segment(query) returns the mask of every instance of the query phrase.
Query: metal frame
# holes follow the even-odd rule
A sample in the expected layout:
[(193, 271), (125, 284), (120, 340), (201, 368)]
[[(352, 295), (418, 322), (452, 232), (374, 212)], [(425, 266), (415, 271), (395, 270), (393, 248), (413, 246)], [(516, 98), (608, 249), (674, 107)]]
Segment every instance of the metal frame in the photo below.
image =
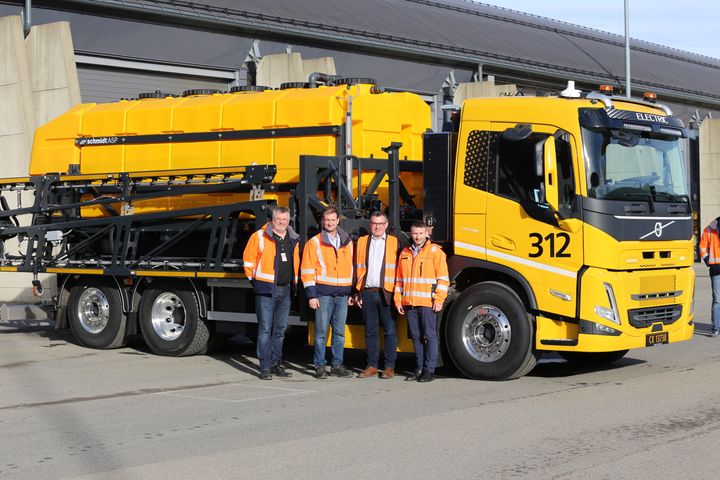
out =
[[(17, 267), (17, 271), (37, 273), (45, 272), (49, 268), (98, 268), (106, 275), (130, 276), (140, 269), (200, 272), (238, 271), (242, 266), (242, 260), (232, 258), (232, 250), (237, 237), (240, 213), (249, 213), (255, 219), (265, 218), (273, 201), (261, 200), (139, 214), (122, 215), (114, 207), (119, 204), (123, 210), (131, 211), (134, 203), (143, 200), (222, 192), (240, 193), (262, 188), (271, 182), (276, 172), (275, 166), (257, 165), (245, 167), (113, 174), (107, 175), (50, 175), (0, 181), (0, 193), (29, 189), (36, 193), (33, 206), (0, 211), (0, 241), (19, 236), (27, 240), (23, 256), (6, 256), (0, 260), (0, 265)], [(208, 241), (200, 256), (190, 258), (168, 258), (162, 255), (187, 236), (202, 229), (209, 230)], [(49, 231), (60, 231), (63, 238), (74, 229), (85, 229), (90, 236), (57, 254), (53, 254), (53, 244), (45, 239)], [(110, 241), (111, 252), (93, 259), (73, 258), (98, 241)], [(142, 232), (166, 232), (168, 238), (147, 249), (139, 249), (139, 243)], [(95, 218), (80, 218), (81, 209), (98, 205), (108, 210), (109, 216)], [(30, 226), (18, 226), (14, 219), (22, 215), (33, 215)], [(94, 197), (89, 200), (80, 199), (81, 193), (90, 193)]]
[[(110, 276), (114, 278), (150, 275), (184, 278), (190, 281), (201, 273), (207, 279), (211, 300), (216, 286), (212, 278), (221, 278), (229, 273), (242, 277), (242, 259), (231, 256), (239, 231), (254, 231), (265, 220), (274, 201), (260, 200), (137, 214), (132, 213), (135, 204), (142, 200), (177, 198), (187, 195), (214, 193), (247, 193), (272, 190), (290, 191), (291, 215), (304, 243), (318, 223), (322, 210), (332, 203), (342, 214), (341, 226), (355, 236), (367, 231), (369, 214), (378, 207), (377, 192), (384, 179), (388, 182), (390, 228), (401, 237), (401, 202), (414, 212), (418, 211), (413, 199), (400, 179), (400, 172), (422, 172), (422, 161), (399, 161), (400, 143), (394, 142), (384, 149), (388, 159), (362, 158), (351, 156), (299, 156), (299, 182), (282, 185), (272, 182), (276, 172), (276, 166), (266, 165), (170, 171), (85, 175), (50, 175), (0, 180), (0, 195), (24, 190), (36, 192), (32, 206), (8, 209), (6, 201), (0, 209), (0, 241), (19, 236), (27, 239), (23, 255), (0, 257), (0, 266), (31, 273), (89, 274)], [(191, 258), (177, 258), (166, 254), (171, 248), (202, 229), (206, 245), (196, 245), (199, 253)], [(49, 237), (64, 239), (73, 230), (86, 232), (86, 238), (64, 245), (59, 253), (53, 251), (53, 242), (48, 239), (48, 232), (62, 232)], [(250, 316), (241, 312), (219, 312), (211, 308), (207, 311), (208, 319), (235, 322), (248, 320)], [(311, 315), (300, 291), (298, 315), (293, 324), (305, 325)], [(83, 254), (100, 241), (109, 242), (110, 248), (90, 259)], [(81, 210), (89, 207), (105, 208), (106, 216), (81, 219)], [(146, 232), (163, 232), (166, 236), (160, 242), (154, 234), (152, 246), (142, 245)], [(30, 226), (18, 226), (16, 216), (32, 215), (33, 219)], [(357, 178), (357, 192), (352, 192), (347, 178)], [(374, 173), (367, 187), (362, 188), (362, 176)], [(338, 152), (344, 143), (342, 132), (336, 132)], [(250, 214), (248, 220), (240, 219), (241, 212)], [(348, 163), (354, 171), (347, 173)]]
[[(412, 208), (416, 208), (414, 201), (398, 175), (402, 172), (422, 172), (422, 163), (418, 161), (399, 161), (399, 150), (403, 144), (396, 142), (382, 149), (388, 154), (388, 159), (360, 158), (353, 156), (316, 156), (304, 155), (300, 156), (300, 180), (294, 198), (296, 224), (303, 243), (307, 241), (311, 232), (315, 231), (323, 209), (333, 204), (341, 213), (341, 227), (350, 233), (367, 230), (367, 224), (372, 208), (368, 208), (367, 200), (375, 195), (383, 179), (387, 176), (389, 187), (389, 203), (388, 207), (389, 227), (396, 235), (402, 235), (400, 216), (400, 200)], [(348, 174), (345, 170), (348, 158), (352, 160), (353, 170), (353, 178), (357, 179), (357, 192), (352, 192), (347, 185)], [(367, 187), (362, 192), (361, 181), (362, 174), (374, 171), (374, 176)]]

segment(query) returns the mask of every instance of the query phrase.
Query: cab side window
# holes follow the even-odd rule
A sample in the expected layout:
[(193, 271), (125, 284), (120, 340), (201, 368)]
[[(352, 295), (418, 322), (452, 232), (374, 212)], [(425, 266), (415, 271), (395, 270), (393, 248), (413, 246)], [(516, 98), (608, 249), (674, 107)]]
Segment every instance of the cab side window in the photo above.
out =
[(497, 177), (496, 194), (515, 200), (521, 203), (542, 203), (544, 199), (544, 180), (543, 175), (539, 175), (536, 168), (536, 163), (539, 154), (542, 159), (543, 140), (549, 135), (533, 133), (523, 139), (509, 139), (504, 136), (498, 136), (497, 155)]
[[(545, 204), (544, 180), (545, 172), (537, 170), (545, 167), (542, 163), (544, 144), (549, 135), (542, 133), (532, 133), (528, 124), (526, 134), (512, 135), (505, 135), (501, 132), (475, 130), (470, 132), (467, 142), (463, 183), (469, 187), (495, 194), (517, 201), (526, 209), (534, 209)], [(571, 150), (567, 133), (557, 136), (555, 141), (557, 165), (559, 213), (563, 217), (570, 217), (576, 207), (576, 203)]]

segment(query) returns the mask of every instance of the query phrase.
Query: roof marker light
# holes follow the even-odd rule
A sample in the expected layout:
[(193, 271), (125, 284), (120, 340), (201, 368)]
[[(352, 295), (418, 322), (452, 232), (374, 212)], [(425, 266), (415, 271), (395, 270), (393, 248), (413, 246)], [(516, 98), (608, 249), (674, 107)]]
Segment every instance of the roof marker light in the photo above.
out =
[(607, 95), (611, 95), (614, 93), (614, 89), (613, 86), (609, 85), (600, 85), (599, 88), (600, 93), (602, 93)]

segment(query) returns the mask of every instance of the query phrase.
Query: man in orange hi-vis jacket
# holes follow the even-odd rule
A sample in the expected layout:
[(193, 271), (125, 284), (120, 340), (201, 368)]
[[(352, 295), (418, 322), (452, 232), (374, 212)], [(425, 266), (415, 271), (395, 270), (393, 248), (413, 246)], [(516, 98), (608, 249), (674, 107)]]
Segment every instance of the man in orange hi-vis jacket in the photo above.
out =
[(301, 277), (310, 308), (315, 310), (314, 363), (316, 370), (316, 379), (327, 379), (326, 364), (326, 346), (328, 325), (332, 325), (332, 338), (331, 343), (332, 361), (330, 374), (339, 377), (351, 377), (352, 373), (343, 364), (345, 337), (345, 327), (348, 305), (352, 303), (351, 295), (353, 276), (353, 245), (351, 237), (338, 226), (339, 214), (336, 208), (330, 206), (324, 210), (322, 217), (322, 231), (307, 242), (304, 248), (301, 266)]
[(287, 326), (293, 287), (297, 284), (299, 264), (299, 235), (289, 226), (290, 215), (287, 207), (276, 207), (272, 213), (272, 220), (251, 236), (243, 253), (244, 271), (254, 288), (255, 300), (258, 324), (257, 354), (260, 367), (260, 377), (263, 381), (272, 379), (272, 373), (282, 378), (293, 375), (282, 366), (282, 354), (285, 331)]
[(720, 331), (720, 235), (719, 231), (720, 225), (720, 216), (709, 224), (703, 231), (699, 244), (700, 255), (704, 262), (709, 267), (712, 289), (712, 300), (711, 315), (712, 325), (711, 336), (716, 337)]
[(449, 277), (445, 253), (428, 239), (428, 229), (424, 222), (413, 222), (410, 231), (412, 244), (401, 252), (398, 260), (397, 277), (394, 296), (394, 302), (399, 313), (406, 316), (416, 355), (417, 369), (407, 380), (416, 380), (420, 382), (428, 382), (433, 381), (438, 352), (437, 313), (441, 310), (448, 293)]

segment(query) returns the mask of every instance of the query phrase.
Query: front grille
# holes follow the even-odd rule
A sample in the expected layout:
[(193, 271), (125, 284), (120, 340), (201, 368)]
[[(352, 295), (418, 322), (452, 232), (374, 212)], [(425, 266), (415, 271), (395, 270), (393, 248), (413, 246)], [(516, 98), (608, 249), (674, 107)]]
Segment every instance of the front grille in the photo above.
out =
[(633, 309), (628, 310), (628, 316), (631, 325), (637, 328), (644, 328), (656, 323), (662, 322), (663, 324), (668, 325), (679, 319), (682, 313), (682, 305), (672, 305), (670, 306), (656, 307)]
[(642, 294), (635, 294), (631, 295), (631, 298), (636, 301), (651, 300), (663, 299), (668, 298), (673, 298), (682, 295), (683, 291), (681, 289), (676, 291), (662, 292)]

